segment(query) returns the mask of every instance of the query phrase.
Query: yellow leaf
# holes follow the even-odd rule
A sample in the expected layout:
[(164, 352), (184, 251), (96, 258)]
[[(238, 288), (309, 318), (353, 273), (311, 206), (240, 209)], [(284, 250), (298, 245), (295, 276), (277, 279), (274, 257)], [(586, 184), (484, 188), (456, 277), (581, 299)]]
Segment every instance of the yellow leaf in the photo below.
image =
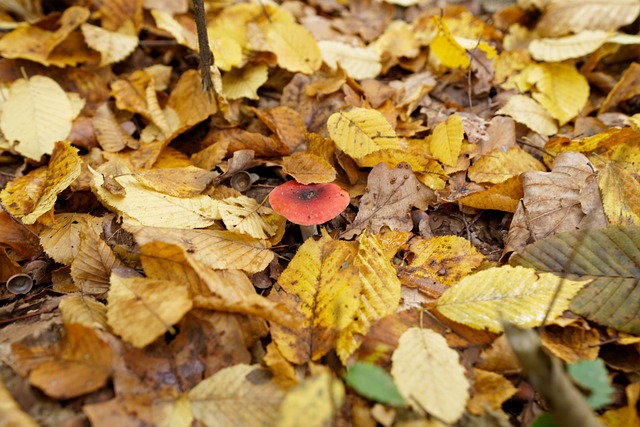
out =
[(471, 194), (458, 200), (460, 204), (478, 209), (487, 210), (497, 210), (514, 213), (523, 194), (522, 181), (520, 176), (514, 176), (502, 182), (492, 186), (483, 191)]
[(78, 150), (67, 142), (57, 142), (47, 168), (45, 178), (37, 198), (27, 206), (21, 204), (20, 199), (30, 199), (31, 193), (29, 188), (32, 184), (30, 181), (32, 173), (39, 178), (43, 172), (32, 172), (21, 179), (10, 182), (0, 193), (0, 198), (7, 210), (20, 219), (25, 224), (31, 224), (47, 213), (51, 214), (59, 194), (68, 187), (80, 175), (82, 161), (78, 155)]
[(360, 303), (356, 313), (357, 319), (341, 331), (336, 347), (337, 354), (345, 365), (350, 355), (358, 349), (362, 341), (363, 336), (367, 334), (372, 324), (379, 319), (394, 313), (399, 304), (401, 295), (401, 284), (397, 276), (395, 268), (385, 256), (383, 247), (377, 236), (366, 233), (362, 233), (358, 238), (359, 246), (355, 263), (359, 270), (360, 280), (362, 284), (362, 290), (359, 297)]
[(0, 382), (0, 412), (4, 418), (4, 422), (6, 426), (36, 427), (40, 424), (36, 423), (28, 414), (24, 412), (19, 404), (15, 401), (13, 396), (5, 386), (1, 380)]
[(306, 74), (311, 74), (319, 69), (322, 63), (322, 58), (315, 38), (311, 35), (307, 29), (296, 23), (292, 22), (272, 22), (268, 27), (266, 35), (267, 39), (272, 50), (277, 56), (278, 65), (282, 68), (292, 72), (300, 72)]
[(280, 410), (280, 417), (276, 427), (298, 427), (303, 419), (304, 425), (310, 427), (321, 427), (328, 424), (338, 409), (343, 405), (345, 398), (345, 389), (343, 383), (332, 376), (327, 368), (318, 375), (299, 384), (289, 391), (283, 401)]
[(433, 132), (430, 142), (430, 149), (434, 157), (445, 165), (452, 166), (456, 165), (462, 144), (464, 134), (461, 117), (456, 114), (451, 114), (446, 121), (437, 125)]
[(114, 32), (108, 31), (100, 27), (84, 23), (81, 27), (87, 45), (101, 54), (101, 61), (100, 66), (116, 63), (123, 60), (133, 52), (138, 44), (138, 39), (134, 25), (131, 20), (126, 20), (118, 30)]
[(91, 187), (95, 195), (108, 207), (135, 224), (140, 224), (150, 226), (164, 226), (178, 228), (202, 228), (212, 225), (216, 219), (220, 219), (218, 208), (219, 203), (208, 196), (200, 195), (188, 198), (175, 197), (149, 189), (141, 183), (132, 175), (122, 175), (112, 179), (123, 188), (126, 194), (122, 196), (114, 195), (104, 187), (105, 180), (103, 175), (91, 169), (92, 176)]
[(533, 92), (532, 97), (548, 110), (552, 117), (558, 120), (560, 127), (577, 116), (587, 102), (589, 95), (589, 85), (585, 77), (572, 65), (561, 63), (543, 63), (534, 65), (527, 79), (536, 86), (537, 92)]
[(43, 76), (34, 76), (28, 80), (20, 79), (14, 82), (2, 107), (2, 116), (0, 120), (0, 128), (8, 141), (17, 144), (16, 149), (19, 153), (38, 162), (43, 154), (52, 154), (55, 142), (66, 139), (70, 132), (74, 115), (71, 101), (62, 88), (51, 78)]
[(467, 240), (457, 236), (440, 236), (427, 239), (417, 238), (411, 241), (410, 251), (416, 255), (407, 266), (402, 269), (416, 278), (424, 278), (450, 286), (454, 284), (480, 266), (485, 257)]
[(273, 236), (278, 228), (265, 220), (264, 216), (273, 213), (272, 209), (262, 206), (255, 200), (247, 196), (241, 195), (242, 196), (226, 198), (220, 201), (218, 208), (221, 218), (228, 230), (246, 234), (258, 239), (266, 239)]
[(377, 77), (382, 70), (382, 66), (380, 60), (380, 55), (370, 49), (352, 46), (342, 42), (336, 41), (322, 40), (324, 41), (317, 42), (324, 62), (331, 68), (335, 70), (339, 66), (346, 71), (349, 76), (358, 80)]
[(452, 424), (459, 420), (464, 412), (466, 403), (469, 398), (469, 383), (466, 377), (464, 367), (460, 364), (458, 353), (450, 348), (443, 336), (431, 330), (413, 327), (405, 331), (400, 338), (398, 346), (393, 354), (391, 373), (400, 392), (414, 409), (418, 411), (425, 411), (430, 415), (448, 424)]
[(167, 332), (174, 333), (173, 325), (179, 321), (192, 307), (192, 302), (187, 287), (179, 282), (149, 278), (137, 276), (126, 278), (111, 273), (110, 286), (108, 297), (107, 312), (108, 324), (117, 335), (121, 336), (123, 340), (130, 343), (136, 347), (142, 348)]
[(195, 34), (188, 30), (169, 13), (165, 11), (154, 9), (150, 10), (150, 12), (153, 17), (157, 27), (170, 33), (176, 41), (178, 43), (187, 47), (196, 52), (198, 48), (197, 37)]
[(466, 51), (453, 37), (442, 20), (438, 15), (430, 18), (439, 31), (429, 45), (432, 53), (441, 61), (443, 65), (449, 68), (461, 68), (465, 69), (469, 67), (470, 61)]
[[(534, 270), (521, 267), (504, 266), (497, 268), (491, 268), (466, 277), (442, 294), (438, 302), (437, 310), (450, 319), (476, 329), (487, 329), (493, 332), (502, 332), (501, 318), (522, 328), (531, 328), (539, 326), (553, 300), (553, 305), (547, 320), (553, 320), (562, 314), (568, 307), (571, 300), (589, 280), (580, 281), (568, 279), (549, 273), (538, 273)], [(556, 291), (562, 282), (560, 291), (556, 296)]]
[(419, 45), (412, 27), (409, 23), (401, 20), (393, 20), (386, 28), (383, 34), (371, 44), (369, 48), (374, 48), (379, 57), (386, 52), (395, 58), (402, 57), (413, 58), (417, 56), (419, 52)]
[(278, 284), (284, 294), (277, 294), (284, 304), (288, 305), (290, 311), (299, 313), (299, 323), (294, 329), (278, 325), (271, 325), (272, 338), (285, 358), (293, 363), (300, 364), (317, 360), (326, 354), (334, 345), (339, 333), (352, 322), (360, 303), (359, 296), (361, 284), (358, 278), (358, 270), (354, 263), (356, 249), (353, 242), (335, 241), (325, 234), (319, 241), (309, 239), (299, 248), (294, 257), (278, 279)]
[(532, 56), (535, 60), (549, 62), (559, 62), (573, 58), (578, 58), (596, 51), (601, 46), (605, 43), (610, 36), (610, 33), (605, 31), (583, 31), (581, 33), (556, 39), (546, 38), (534, 39), (529, 45), (529, 50)]
[(184, 230), (169, 228), (159, 228), (141, 227), (131, 230), (138, 244), (142, 245), (152, 242), (163, 242), (176, 245), (191, 254), (193, 258), (211, 268), (218, 269), (239, 269), (251, 274), (264, 270), (276, 255), (266, 247), (265, 243), (247, 236), (227, 231), (205, 230)]
[(513, 95), (503, 107), (496, 111), (496, 115), (506, 115), (512, 118), (516, 121), (525, 125), (530, 129), (542, 135), (552, 135), (558, 132), (557, 126), (553, 118), (544, 107), (534, 100), (524, 95)]
[(601, 30), (608, 31), (615, 30), (634, 21), (640, 12), (640, 4), (635, 0), (618, 0), (611, 2), (604, 2), (600, 0), (565, 0), (547, 2), (543, 15), (537, 23), (536, 30), (543, 36), (554, 37), (571, 33), (579, 33), (585, 30)]
[(296, 181), (302, 184), (325, 183), (333, 182), (336, 177), (336, 170), (324, 159), (318, 155), (307, 153), (295, 153), (282, 159), (283, 167), (283, 172), (294, 177)]
[(216, 173), (192, 166), (182, 167), (153, 169), (143, 171), (134, 175), (139, 182), (148, 188), (175, 197), (192, 197), (203, 191), (216, 175)]
[(602, 197), (602, 201), (605, 213), (610, 223), (613, 224), (626, 225), (631, 224), (640, 225), (640, 184), (634, 176), (615, 163), (601, 161), (595, 157), (594, 162), (600, 171), (598, 183)]
[(482, 415), (487, 413), (491, 410), (499, 410), (504, 402), (515, 394), (518, 390), (509, 380), (502, 375), (493, 372), (480, 369), (474, 368), (474, 394), (468, 403), (469, 412), (476, 415)]
[(234, 68), (230, 71), (226, 72), (222, 78), (223, 91), (226, 98), (230, 100), (238, 99), (244, 97), (251, 99), (258, 99), (257, 90), (268, 80), (268, 66), (264, 64), (247, 65), (241, 69)]
[(134, 139), (123, 130), (120, 124), (116, 119), (114, 114), (109, 107), (107, 103), (103, 103), (96, 111), (91, 121), (94, 129), (97, 140), (103, 150), (109, 152), (118, 152), (127, 146), (134, 147), (138, 144)]
[(78, 323), (90, 328), (96, 328), (107, 329), (107, 316), (106, 305), (87, 295), (76, 294), (67, 296), (60, 302), (59, 307), (64, 324), (74, 323)]
[(376, 110), (361, 108), (354, 108), (346, 112), (342, 111), (332, 114), (327, 121), (327, 128), (330, 136), (341, 150), (353, 158), (361, 158), (373, 152), (383, 149), (400, 149), (400, 144), (395, 132), (392, 127), (382, 114)]
[(256, 365), (238, 364), (221, 370), (202, 381), (189, 391), (188, 396), (194, 418), (207, 427), (226, 427), (232, 424), (240, 426), (255, 427), (269, 427), (275, 425), (278, 417), (278, 410), (284, 397), (285, 390), (272, 376), (268, 370)]
[(468, 176), (472, 181), (482, 183), (487, 182), (497, 184), (528, 171), (547, 171), (545, 165), (531, 155), (520, 148), (516, 146), (510, 148), (506, 151), (499, 149), (492, 151), (481, 157), (468, 169)]
[(173, 109), (179, 118), (180, 125), (180, 129), (190, 128), (195, 125), (205, 120), (217, 112), (217, 108), (216, 103), (209, 98), (206, 92), (202, 90), (200, 73), (195, 70), (186, 70), (180, 77), (172, 91), (167, 104), (167, 108)]

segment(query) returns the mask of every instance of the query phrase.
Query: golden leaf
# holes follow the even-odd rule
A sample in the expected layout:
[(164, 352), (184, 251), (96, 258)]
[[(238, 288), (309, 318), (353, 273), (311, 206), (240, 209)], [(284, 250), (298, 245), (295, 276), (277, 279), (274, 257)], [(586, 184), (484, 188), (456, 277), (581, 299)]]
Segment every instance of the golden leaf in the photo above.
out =
[(514, 395), (518, 390), (509, 380), (502, 375), (492, 372), (474, 368), (474, 394), (468, 402), (468, 408), (470, 413), (477, 415), (482, 415), (488, 413), (488, 410), (499, 410), (504, 402)]
[(153, 17), (158, 28), (166, 31), (180, 44), (188, 47), (195, 52), (198, 49), (197, 38), (196, 34), (190, 31), (186, 28), (168, 12), (156, 9), (149, 10)]
[(411, 328), (404, 332), (400, 338), (398, 346), (393, 353), (391, 373), (401, 394), (410, 405), (417, 411), (425, 411), (430, 415), (449, 424), (455, 423), (464, 413), (466, 403), (469, 398), (469, 383), (466, 377), (464, 367), (459, 363), (459, 354), (448, 346), (445, 339), (439, 334), (429, 329)]
[(579, 73), (575, 66), (562, 63), (543, 63), (531, 66), (527, 77), (530, 83), (534, 83), (538, 92), (533, 92), (532, 97), (542, 105), (562, 126), (577, 116), (587, 102), (589, 95), (589, 85), (585, 77)]
[(443, 65), (449, 68), (461, 68), (465, 69), (469, 67), (470, 61), (466, 51), (453, 37), (442, 20), (439, 16), (433, 16), (431, 19), (432, 23), (437, 27), (438, 31), (435, 37), (431, 42), (429, 46), (432, 53), (441, 61)]
[(175, 333), (173, 326), (193, 307), (188, 288), (180, 282), (148, 278), (137, 276), (125, 278), (112, 273), (110, 279), (110, 287), (108, 296), (107, 313), (108, 324), (116, 335), (121, 336), (123, 340), (130, 343), (136, 347), (142, 348), (167, 332)]
[(264, 64), (248, 65), (240, 69), (235, 68), (230, 71), (226, 72), (222, 78), (222, 83), (225, 97), (230, 100), (238, 99), (244, 97), (251, 99), (258, 99), (257, 90), (268, 80), (268, 66)]
[[(444, 292), (437, 303), (437, 310), (450, 319), (476, 329), (487, 329), (493, 332), (502, 332), (501, 318), (522, 328), (532, 328), (540, 325), (548, 309), (552, 305), (547, 320), (552, 320), (561, 315), (568, 307), (571, 300), (589, 280), (572, 280), (549, 273), (538, 273), (534, 270), (522, 267), (503, 266), (498, 268), (491, 268), (465, 277), (459, 282)], [(560, 291), (556, 296), (556, 291), (562, 282)]]
[(87, 45), (101, 54), (101, 66), (120, 62), (132, 53), (138, 45), (138, 38), (132, 20), (126, 20), (118, 30), (114, 32), (108, 31), (100, 27), (89, 24), (82, 24), (81, 28)]
[(303, 419), (306, 427), (321, 427), (327, 424), (332, 419), (338, 408), (342, 407), (345, 399), (345, 389), (343, 383), (332, 376), (328, 369), (324, 369), (319, 375), (310, 378), (299, 384), (289, 391), (285, 397), (280, 408), (280, 417), (276, 427), (298, 427)]
[(333, 182), (336, 177), (336, 170), (326, 160), (319, 156), (308, 153), (294, 153), (293, 155), (283, 158), (283, 172), (294, 177), (296, 181), (302, 184), (325, 183)]
[(127, 146), (134, 147), (138, 144), (131, 136), (124, 132), (107, 103), (103, 103), (96, 111), (92, 119), (92, 124), (95, 131), (96, 137), (102, 149), (108, 152), (118, 152)]
[(74, 323), (81, 324), (90, 328), (96, 328), (107, 329), (107, 314), (106, 305), (87, 295), (76, 294), (67, 296), (60, 302), (59, 307), (64, 324)]
[(631, 224), (640, 225), (640, 184), (634, 176), (614, 162), (604, 162), (595, 157), (594, 162), (600, 171), (598, 183), (602, 197), (602, 201), (605, 213), (608, 219), (611, 224), (627, 225)]
[(534, 100), (524, 95), (513, 95), (503, 107), (496, 111), (496, 115), (506, 115), (512, 118), (517, 122), (524, 124), (530, 129), (542, 135), (552, 135), (557, 133), (558, 129), (554, 119), (544, 107)]
[(126, 193), (123, 197), (114, 195), (103, 187), (105, 180), (103, 175), (91, 169), (93, 176), (91, 182), (92, 191), (105, 205), (113, 210), (118, 214), (135, 223), (150, 226), (168, 226), (176, 228), (203, 228), (213, 224), (216, 219), (220, 219), (218, 208), (219, 203), (208, 196), (198, 195), (188, 198), (184, 198), (172, 196), (152, 190), (143, 185), (133, 175), (123, 175), (113, 178), (116, 183), (123, 187)]
[(336, 352), (345, 365), (350, 355), (358, 349), (362, 341), (363, 336), (367, 334), (372, 324), (379, 319), (395, 312), (399, 304), (401, 295), (401, 284), (398, 278), (394, 267), (385, 255), (382, 244), (376, 235), (365, 233), (358, 236), (359, 247), (355, 263), (359, 270), (360, 280), (362, 284), (362, 290), (359, 297), (360, 303), (356, 313), (357, 319), (341, 331), (336, 346)]
[(497, 184), (528, 171), (540, 171), (545, 172), (547, 169), (545, 165), (531, 155), (515, 145), (515, 147), (510, 147), (506, 152), (500, 149), (494, 150), (479, 158), (475, 162), (468, 170), (468, 176), (471, 181), (482, 183), (487, 182)]
[(354, 108), (346, 112), (344, 111), (337, 112), (331, 115), (327, 121), (327, 128), (331, 137), (340, 149), (353, 158), (361, 158), (373, 152), (383, 149), (400, 149), (399, 141), (393, 128), (381, 113), (376, 110), (361, 108)]
[(523, 196), (522, 181), (520, 176), (518, 175), (490, 187), (485, 190), (458, 199), (458, 202), (466, 206), (484, 210), (497, 210), (514, 213), (519, 201)]
[(278, 285), (283, 291), (277, 296), (291, 311), (299, 314), (299, 321), (295, 329), (277, 325), (271, 325), (271, 332), (274, 341), (285, 358), (294, 363), (299, 364), (317, 360), (327, 353), (334, 345), (339, 333), (352, 322), (359, 305), (360, 281), (358, 277), (358, 270), (354, 263), (356, 248), (352, 242), (335, 241), (325, 234), (319, 241), (309, 239), (299, 248), (294, 257), (278, 279)]
[[(57, 142), (46, 170), (35, 171), (18, 180), (11, 181), (0, 193), (0, 198), (3, 204), (12, 214), (21, 219), (24, 224), (32, 224), (48, 212), (52, 219), (53, 209), (59, 194), (68, 187), (80, 174), (82, 161), (78, 155), (78, 150), (67, 142)], [(35, 183), (30, 181), (33, 176), (37, 187), (41, 183), (37, 196), (33, 197), (30, 188)], [(29, 199), (33, 202), (26, 205), (19, 199)], [(44, 180), (40, 181), (41, 176)]]
[(266, 35), (269, 44), (272, 50), (277, 56), (278, 65), (282, 68), (292, 72), (300, 72), (306, 74), (311, 74), (319, 69), (322, 64), (322, 58), (316, 40), (305, 27), (293, 22), (272, 22), (268, 27)]
[(61, 87), (51, 78), (43, 76), (34, 76), (28, 80), (22, 79), (17, 80), (13, 83), (2, 108), (2, 116), (0, 120), (0, 128), (8, 141), (17, 143), (16, 150), (21, 154), (31, 159), (39, 161), (43, 154), (52, 154), (55, 142), (63, 140), (68, 136), (75, 116), (73, 107), (70, 99)]
[(173, 109), (176, 113), (180, 122), (180, 129), (187, 129), (205, 120), (217, 111), (216, 103), (211, 101), (206, 92), (202, 90), (200, 74), (195, 70), (188, 70), (181, 75), (171, 93), (166, 107)]
[(594, 52), (608, 40), (610, 33), (603, 31), (583, 31), (581, 33), (556, 39), (546, 38), (534, 39), (529, 45), (529, 50), (532, 56), (535, 60), (549, 62), (559, 62), (573, 58), (579, 58), (583, 56)]
[(185, 167), (165, 168), (145, 170), (134, 175), (137, 180), (149, 189), (172, 196), (186, 198), (191, 197), (203, 192), (216, 175), (216, 173), (193, 166), (187, 166)]
[(462, 124), (462, 119), (458, 114), (453, 114), (448, 117), (446, 121), (438, 124), (434, 130), (430, 140), (430, 149), (434, 157), (445, 165), (452, 166), (456, 166), (464, 135)]
[(342, 42), (336, 41), (322, 40), (324, 41), (317, 42), (322, 56), (322, 60), (331, 68), (335, 70), (339, 66), (346, 71), (349, 76), (358, 80), (377, 77), (383, 68), (380, 62), (380, 55), (373, 50), (360, 47), (355, 47)]
[(250, 427), (269, 427), (275, 425), (278, 418), (278, 410), (283, 400), (286, 389), (275, 379), (270, 375), (269, 371), (257, 365), (238, 364), (220, 370), (202, 381), (189, 391), (188, 396), (193, 417), (208, 427), (227, 427), (232, 419), (234, 424)]
[(69, 214), (66, 213), (54, 215), (54, 220), (50, 227), (43, 230), (40, 234), (40, 243), (47, 254), (58, 263), (69, 265), (73, 260), (77, 256), (80, 244), (80, 232), (81, 226), (79, 222), (84, 216), (84, 214)]

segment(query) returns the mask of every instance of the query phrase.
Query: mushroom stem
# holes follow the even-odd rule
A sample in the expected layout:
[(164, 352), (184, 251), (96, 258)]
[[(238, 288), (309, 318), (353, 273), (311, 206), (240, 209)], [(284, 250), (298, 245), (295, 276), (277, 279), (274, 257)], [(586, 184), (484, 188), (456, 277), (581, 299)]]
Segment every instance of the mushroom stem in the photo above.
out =
[(317, 225), (299, 225), (302, 237), (302, 240), (305, 241), (310, 237), (319, 234), (318, 227)]

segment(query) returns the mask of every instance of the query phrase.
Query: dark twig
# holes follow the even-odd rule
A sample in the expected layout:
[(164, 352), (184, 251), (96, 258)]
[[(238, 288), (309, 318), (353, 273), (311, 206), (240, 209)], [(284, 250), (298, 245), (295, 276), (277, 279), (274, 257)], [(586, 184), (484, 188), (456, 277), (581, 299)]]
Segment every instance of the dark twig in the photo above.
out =
[(210, 68), (214, 63), (214, 57), (209, 45), (206, 23), (206, 19), (203, 0), (193, 0), (193, 2), (199, 49), (201, 75), (203, 90), (208, 93), (210, 100), (212, 99), (213, 84), (210, 72)]

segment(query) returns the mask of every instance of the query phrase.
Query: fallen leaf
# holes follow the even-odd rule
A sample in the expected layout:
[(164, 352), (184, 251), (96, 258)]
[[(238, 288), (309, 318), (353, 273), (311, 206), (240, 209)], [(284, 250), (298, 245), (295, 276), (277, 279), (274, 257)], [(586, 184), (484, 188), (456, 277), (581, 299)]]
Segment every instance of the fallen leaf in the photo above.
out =
[(389, 123), (379, 111), (362, 108), (355, 108), (345, 112), (338, 112), (331, 115), (327, 122), (327, 128), (331, 137), (339, 148), (354, 159), (361, 158), (373, 152), (384, 149), (399, 149), (400, 147), (398, 139), (395, 132)]
[(558, 132), (558, 128), (552, 116), (544, 107), (534, 100), (524, 95), (513, 95), (506, 104), (495, 113), (498, 114), (507, 115), (516, 121), (525, 125), (532, 130), (543, 135), (552, 135)]
[(87, 45), (101, 54), (101, 61), (100, 65), (103, 66), (121, 61), (131, 54), (138, 45), (138, 38), (133, 24), (130, 20), (126, 20), (117, 30), (112, 32), (100, 27), (85, 23), (81, 27)]
[(515, 146), (505, 150), (501, 149), (494, 150), (479, 158), (469, 167), (468, 172), (469, 179), (475, 182), (482, 183), (491, 183), (496, 184), (501, 183), (518, 176), (526, 172), (537, 171), (543, 172), (547, 170), (544, 164), (519, 147)]
[(469, 398), (469, 383), (466, 376), (464, 367), (460, 364), (458, 353), (450, 348), (442, 336), (428, 329), (410, 328), (401, 336), (397, 349), (393, 353), (391, 373), (401, 393), (410, 406), (419, 411), (424, 411), (428, 414), (447, 423), (455, 423), (463, 414), (466, 403)]
[(336, 171), (333, 166), (321, 157), (310, 153), (294, 153), (293, 155), (283, 158), (283, 172), (292, 176), (298, 182), (302, 184), (325, 183), (333, 182), (336, 177)]
[(455, 166), (460, 152), (464, 134), (462, 124), (462, 120), (459, 115), (453, 114), (445, 121), (437, 125), (433, 131), (430, 141), (430, 149), (436, 159), (445, 165), (451, 166)]
[(477, 415), (487, 414), (490, 410), (498, 410), (504, 402), (515, 394), (518, 390), (504, 376), (485, 370), (474, 368), (474, 394), (468, 402), (467, 407), (470, 413)]
[(350, 77), (358, 80), (370, 78), (375, 78), (381, 72), (382, 68), (379, 54), (370, 49), (352, 46), (342, 42), (329, 40), (318, 41), (318, 46), (320, 50), (323, 61), (331, 68), (335, 70), (339, 67), (345, 70)]

